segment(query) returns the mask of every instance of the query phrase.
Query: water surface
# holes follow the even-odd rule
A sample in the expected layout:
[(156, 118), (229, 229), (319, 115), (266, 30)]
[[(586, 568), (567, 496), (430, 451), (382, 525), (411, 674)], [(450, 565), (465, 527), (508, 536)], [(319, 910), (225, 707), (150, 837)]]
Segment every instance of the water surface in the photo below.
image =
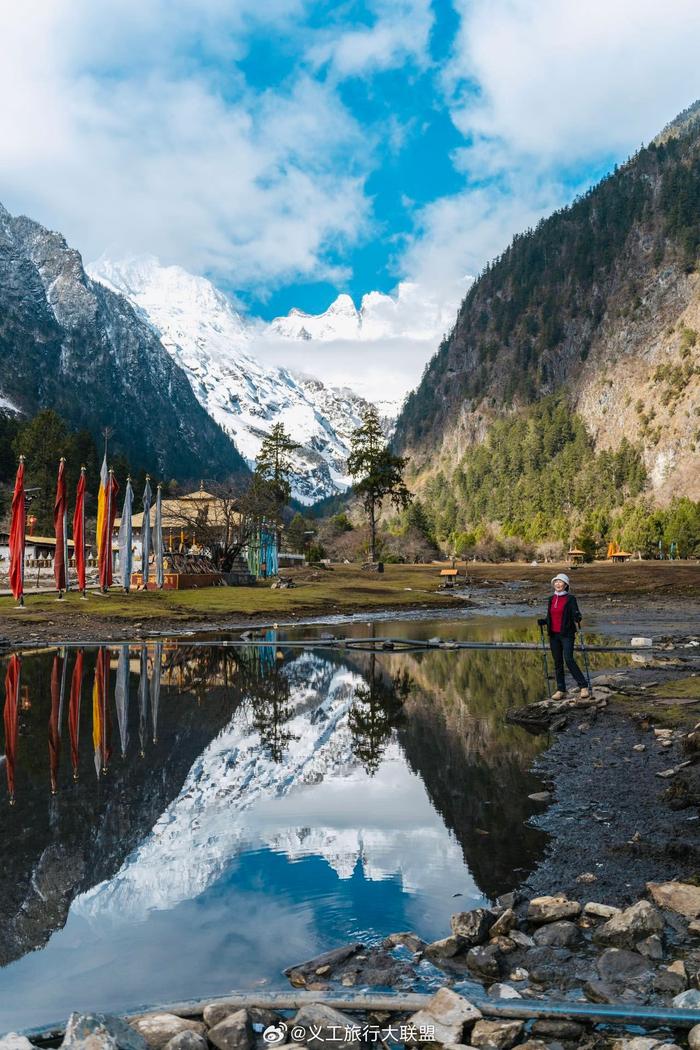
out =
[[(397, 930), (412, 929), (427, 940), (447, 935), (451, 913), (490, 900), (526, 877), (543, 857), (547, 838), (527, 822), (538, 806), (526, 797), (542, 785), (527, 769), (545, 741), (504, 722), (507, 708), (541, 698), (544, 692), (541, 653), (482, 651), (373, 654), (284, 645), (295, 637), (316, 637), (329, 628), (313, 627), (266, 635), (272, 646), (251, 642), (242, 648), (171, 641), (79, 650), (46, 650), (22, 655), (19, 691), (6, 693), (0, 815), (3, 878), (0, 884), (0, 1032), (65, 1019), (70, 1009), (119, 1009), (256, 987), (287, 988), (281, 969), (351, 939), (375, 940)], [(343, 624), (341, 634), (512, 640), (533, 639), (531, 620), (475, 618)]]

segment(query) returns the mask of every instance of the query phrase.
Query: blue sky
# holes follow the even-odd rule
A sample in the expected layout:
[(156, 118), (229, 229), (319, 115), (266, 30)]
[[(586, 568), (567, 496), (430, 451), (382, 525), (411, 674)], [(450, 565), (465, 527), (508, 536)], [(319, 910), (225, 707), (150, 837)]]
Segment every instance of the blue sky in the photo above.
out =
[(252, 313), (268, 318), (294, 307), (321, 312), (338, 293), (392, 292), (402, 280), (416, 285), (413, 300), (455, 308), (470, 276), (506, 246), (512, 235), (563, 203), (629, 154), (700, 94), (700, 6), (693, 0), (588, 0), (277, 0), (57, 0), (39, 0), (30, 23), (18, 8), (5, 10), (0, 52), (0, 202), (63, 232), (87, 259), (148, 253), (214, 279)]

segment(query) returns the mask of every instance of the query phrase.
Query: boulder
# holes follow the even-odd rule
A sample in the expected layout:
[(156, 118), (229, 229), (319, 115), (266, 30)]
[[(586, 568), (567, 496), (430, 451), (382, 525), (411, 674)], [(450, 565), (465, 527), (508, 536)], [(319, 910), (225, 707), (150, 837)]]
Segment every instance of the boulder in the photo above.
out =
[(637, 941), (644, 939), (652, 934), (660, 934), (663, 930), (663, 920), (657, 909), (647, 901), (642, 900), (615, 915), (602, 926), (594, 931), (593, 938), (598, 944), (614, 945), (618, 947), (633, 948)]
[[(216, 1000), (207, 1004), (203, 1010), (203, 1018), (207, 1027), (214, 1027), (226, 1018), (241, 1009), (240, 1002), (223, 1000)], [(247, 1010), (251, 1024), (261, 1024), (266, 1027), (272, 1024), (277, 1024), (281, 1019), (280, 1015), (275, 1011), (269, 1009), (257, 1007), (249, 1007)]]
[(661, 937), (657, 934), (653, 934), (648, 937), (638, 942), (636, 946), (636, 950), (648, 958), (654, 961), (660, 961), (663, 957), (663, 943)]
[(171, 1038), (165, 1046), (164, 1050), (208, 1050), (209, 1045), (205, 1037), (200, 1033), (190, 1030), (184, 1030)]
[(206, 1033), (206, 1025), (200, 1022), (185, 1019), (173, 1014), (165, 1012), (154, 1012), (135, 1017), (130, 1019), (129, 1024), (143, 1036), (151, 1050), (159, 1050), (175, 1036), (185, 1031), (192, 1031), (201, 1035)]
[(504, 999), (518, 999), (522, 998), (521, 993), (507, 984), (496, 982), (488, 988), (488, 994), (491, 998), (503, 1000)]
[(619, 1001), (619, 989), (611, 983), (596, 979), (590, 979), (583, 984), (583, 992), (588, 1000), (595, 1003), (611, 1004)]
[(639, 979), (647, 975), (650, 970), (649, 961), (637, 953), (625, 949), (609, 948), (597, 959), (596, 967), (603, 981), (628, 983)]
[(508, 936), (516, 925), (517, 921), (515, 914), (512, 908), (506, 908), (491, 927), (489, 934), (491, 938), (497, 937)]
[(535, 924), (549, 923), (578, 917), (581, 911), (581, 904), (561, 896), (542, 896), (531, 900), (528, 906), (527, 917), (529, 921)]
[(501, 953), (496, 945), (487, 945), (485, 946), (478, 946), (469, 950), (466, 958), (467, 966), (475, 973), (480, 976), (488, 978), (500, 978), (500, 967)]
[(534, 942), (533, 938), (521, 931), (513, 929), (509, 934), (509, 939), (515, 943), (518, 946), (524, 949), (528, 949), (534, 947), (535, 942)]
[(584, 1029), (583, 1025), (568, 1020), (550, 1019), (543, 1019), (534, 1021), (531, 1031), (534, 1036), (546, 1039), (551, 1039), (572, 1041), (580, 1039), (584, 1033)]
[(596, 902), (588, 902), (584, 907), (584, 914), (607, 920), (620, 913), (621, 909), (617, 907)]
[(290, 966), (283, 971), (294, 987), (304, 987), (308, 980), (314, 980), (314, 976), (319, 968), (329, 966), (332, 970), (352, 957), (362, 950), (364, 944), (357, 942), (352, 942), (347, 945), (328, 951), (310, 960)]
[(207, 1035), (210, 1042), (220, 1050), (252, 1050), (255, 1044), (255, 1039), (251, 1021), (246, 1009), (238, 1009), (220, 1021), (213, 1027), (208, 1030)]
[(688, 981), (685, 972), (682, 973), (670, 967), (666, 967), (660, 969), (655, 976), (653, 983), (654, 990), (662, 994), (674, 996), (679, 994), (688, 988)]
[(662, 1041), (652, 1037), (633, 1037), (631, 1038), (624, 1038), (616, 1040), (613, 1044), (613, 1050), (653, 1050), (661, 1045)]
[(481, 1050), (510, 1050), (518, 1040), (523, 1030), (523, 1021), (498, 1021), (478, 1020), (471, 1032), (471, 1044)]
[(700, 1050), (700, 1023), (691, 1028), (687, 1037), (688, 1043), (690, 1050)]
[(478, 908), (470, 911), (457, 913), (451, 916), (451, 927), (453, 935), (459, 938), (466, 947), (474, 947), (482, 944), (488, 939), (490, 928), (494, 925), (495, 917), (491, 911), (483, 908)]
[(27, 1037), (12, 1032), (0, 1037), (0, 1050), (35, 1050), (34, 1046)]
[(451, 958), (458, 954), (464, 947), (462, 941), (458, 938), (454, 936), (449, 936), (426, 945), (423, 951), (424, 955), (429, 958)]
[(381, 944), (385, 949), (391, 949), (398, 946), (402, 946), (415, 953), (420, 951), (424, 951), (426, 947), (426, 942), (412, 932), (396, 932), (388, 935)]
[(687, 883), (674, 881), (663, 883), (648, 883), (647, 888), (654, 901), (659, 907), (668, 909), (682, 915), (690, 920), (697, 918), (700, 914), (700, 887)]
[(694, 989), (690, 989), (675, 996), (672, 1000), (671, 1005), (677, 1009), (700, 1009), (700, 990)]
[(570, 957), (569, 949), (558, 949), (545, 946), (531, 948), (525, 956), (524, 964), (529, 973), (531, 980), (539, 984), (547, 985), (559, 983), (564, 971), (564, 965)]
[[(461, 1044), (465, 1033), (465, 1027), (482, 1017), (481, 1012), (466, 999), (449, 988), (443, 987), (430, 999), (422, 1009), (410, 1017), (408, 1023), (415, 1025), (417, 1029), (426, 1028), (432, 1031), (432, 1038), (428, 1041), (446, 1044)], [(426, 1040), (416, 1039), (413, 1044), (418, 1045)]]
[(566, 948), (578, 945), (583, 940), (580, 928), (570, 921), (563, 920), (543, 925), (535, 932), (534, 937), (535, 944), (539, 946), (562, 947)]
[(293, 1043), (308, 1043), (310, 1037), (313, 1037), (312, 1046), (316, 1048), (327, 1044), (330, 1050), (355, 1050), (351, 1044), (359, 1042), (359, 1036), (355, 1030), (361, 1031), (361, 1026), (344, 1013), (322, 1003), (308, 1003), (299, 1008), (289, 1026)]
[(62, 1047), (71, 1050), (148, 1050), (148, 1045), (142, 1035), (123, 1020), (115, 1015), (99, 1013), (75, 1013), (70, 1014), (66, 1027)]

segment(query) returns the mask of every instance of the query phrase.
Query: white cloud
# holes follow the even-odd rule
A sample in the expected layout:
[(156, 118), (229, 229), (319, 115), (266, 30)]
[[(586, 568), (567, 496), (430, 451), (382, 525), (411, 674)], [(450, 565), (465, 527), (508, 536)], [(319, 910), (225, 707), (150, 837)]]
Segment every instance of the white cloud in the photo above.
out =
[(657, 0), (513, 0), (455, 0), (461, 19), (453, 56), (445, 72), (445, 82), (452, 97), (454, 121), (464, 134), (502, 144), (505, 158), (534, 158), (538, 167), (552, 163), (568, 165), (601, 155), (623, 156), (653, 136), (672, 117), (700, 95), (700, 70), (696, 61), (700, 39), (700, 7), (695, 0), (674, 0), (660, 5)]
[(568, 201), (585, 186), (585, 173), (627, 156), (700, 95), (700, 69), (696, 59), (700, 36), (700, 7), (695, 0), (673, 0), (666, 4), (645, 0), (454, 0), (460, 21), (451, 56), (440, 76), (445, 99), (464, 144), (451, 155), (455, 169), (464, 175), (464, 189), (417, 209), (415, 235), (408, 239), (401, 258), (401, 273), (429, 288), (441, 288), (468, 272), (474, 274), (506, 247), (513, 236)]
[[(11, 211), (21, 210), (60, 230), (88, 256), (149, 252), (199, 271), (208, 269), (249, 287), (301, 276), (333, 278), (339, 273), (323, 261), (328, 247), (353, 242), (366, 226), (368, 211), (362, 183), (371, 155), (366, 138), (332, 89), (300, 73), (293, 83), (255, 96), (232, 61), (246, 51), (245, 33), (267, 19), (277, 33), (302, 7), (300, 0), (273, 0), (263, 5), (241, 0), (234, 5), (215, 0), (192, 5), (181, 0), (131, 0), (92, 5), (86, 0), (45, 0), (32, 14), (5, 11), (0, 46), (0, 139), (3, 143), (0, 198)], [(191, 59), (198, 51), (219, 63)], [(230, 62), (222, 78), (222, 57)]]
[(312, 65), (318, 67), (329, 65), (334, 75), (341, 77), (351, 77), (396, 67), (411, 61), (422, 67), (427, 65), (430, 33), (433, 23), (430, 0), (375, 0), (369, 5), (375, 17), (371, 25), (348, 28), (338, 26), (319, 31), (314, 42), (308, 50), (307, 57)]

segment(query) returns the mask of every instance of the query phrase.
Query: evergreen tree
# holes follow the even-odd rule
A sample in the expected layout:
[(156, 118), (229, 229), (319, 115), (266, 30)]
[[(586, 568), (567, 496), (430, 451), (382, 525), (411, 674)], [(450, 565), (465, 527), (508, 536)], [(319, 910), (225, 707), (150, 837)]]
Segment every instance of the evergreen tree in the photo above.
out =
[(407, 508), (413, 498), (402, 478), (407, 459), (392, 454), (384, 439), (377, 410), (374, 406), (368, 406), (363, 415), (362, 423), (351, 435), (351, 451), (348, 461), (348, 471), (355, 481), (354, 489), (361, 498), (368, 517), (370, 533), (370, 559), (376, 562), (376, 520), (384, 499), (388, 497), (396, 508)]
[(298, 553), (303, 554), (305, 550), (307, 537), (307, 522), (301, 513), (297, 512), (288, 526), (286, 536), (286, 543), (289, 548)]
[(276, 525), (279, 547), (281, 543), (281, 533), (282, 513), (291, 496), (291, 482), (295, 475), (292, 460), (292, 453), (301, 446), (292, 440), (282, 423), (277, 423), (272, 428), (269, 435), (263, 440), (260, 451), (256, 459), (255, 476), (252, 488), (261, 508), (267, 507)]

